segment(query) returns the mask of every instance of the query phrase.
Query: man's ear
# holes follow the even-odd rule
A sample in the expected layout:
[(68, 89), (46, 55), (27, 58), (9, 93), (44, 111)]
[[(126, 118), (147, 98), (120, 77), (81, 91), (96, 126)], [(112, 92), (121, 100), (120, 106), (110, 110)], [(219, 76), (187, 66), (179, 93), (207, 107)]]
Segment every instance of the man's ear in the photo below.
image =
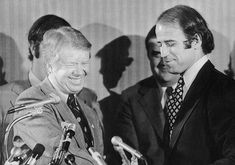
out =
[(201, 48), (202, 42), (201, 37), (197, 34), (195, 34), (192, 40), (191, 45), (193, 48), (198, 49), (196, 48)]
[(31, 53), (35, 58), (35, 45), (32, 43), (30, 43), (29, 48)]

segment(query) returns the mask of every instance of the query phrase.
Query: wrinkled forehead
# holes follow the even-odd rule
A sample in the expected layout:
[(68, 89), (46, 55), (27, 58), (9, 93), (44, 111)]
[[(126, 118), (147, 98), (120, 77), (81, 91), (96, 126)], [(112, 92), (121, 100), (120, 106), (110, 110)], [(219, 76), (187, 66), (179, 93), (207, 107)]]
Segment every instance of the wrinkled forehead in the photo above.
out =
[(90, 50), (86, 50), (71, 46), (67, 46), (65, 47), (60, 51), (59, 55), (59, 59), (62, 61), (74, 61), (72, 60), (76, 61), (78, 60), (79, 61), (88, 61), (90, 58)]

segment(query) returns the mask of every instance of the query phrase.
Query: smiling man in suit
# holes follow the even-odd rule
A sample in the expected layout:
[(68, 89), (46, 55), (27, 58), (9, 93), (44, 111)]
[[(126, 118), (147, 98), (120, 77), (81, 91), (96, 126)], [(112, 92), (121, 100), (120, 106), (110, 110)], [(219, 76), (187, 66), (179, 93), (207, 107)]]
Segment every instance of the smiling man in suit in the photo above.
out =
[(159, 46), (158, 48), (155, 32), (155, 26), (153, 26), (149, 32), (145, 40), (145, 44), (150, 65), (153, 75), (139, 82), (135, 85), (129, 88), (122, 92), (122, 101), (119, 112), (117, 122), (117, 129), (115, 130), (115, 134), (121, 137), (123, 141), (132, 147), (140, 151), (146, 158), (149, 165), (163, 165), (164, 159), (164, 145), (163, 136), (165, 121), (164, 108), (166, 99), (168, 98), (166, 91), (174, 87), (178, 80), (179, 75), (169, 73), (167, 67), (161, 57)]
[[(39, 49), (40, 44), (43, 38), (44, 33), (49, 30), (59, 28), (63, 26), (70, 26), (70, 24), (64, 19), (60, 17), (55, 15), (50, 14), (42, 16), (35, 21), (31, 27), (28, 34), (29, 54), (28, 58), (31, 62), (31, 67), (29, 71), (27, 79), (14, 81), (0, 87), (0, 123), (1, 121), (0, 134), (1, 139), (0, 142), (0, 146), (3, 146), (4, 133), (7, 126), (12, 121), (13, 115), (9, 114), (7, 116), (4, 120), (4, 118), (7, 112), (14, 104), (16, 100), (20, 93), (21, 93), (29, 87), (38, 85), (45, 78), (47, 74), (44, 68), (41, 67), (43, 59), (41, 57)], [(96, 103), (97, 97), (94, 91), (87, 88), (83, 88), (79, 95), (79, 96), (84, 102), (86, 104), (93, 108), (96, 107)], [(11, 150), (12, 144), (9, 140), (8, 145), (8, 149)], [(1, 155), (6, 154), (6, 151), (0, 149)], [(4, 156), (1, 156), (0, 159), (4, 163)], [(10, 134), (8, 139), (11, 139), (12, 134)]]
[[(76, 125), (75, 135), (70, 144), (69, 150), (75, 157), (76, 164), (96, 164), (96, 162), (87, 151), (91, 147), (102, 154), (103, 152), (103, 146), (101, 114), (98, 104), (93, 102), (93, 109), (77, 96), (81, 92), (84, 87), (84, 81), (89, 69), (90, 53), (91, 45), (87, 39), (77, 30), (70, 27), (60, 27), (62, 28), (47, 31), (44, 35), (43, 40), (40, 45), (40, 52), (43, 59), (42, 67), (45, 67), (47, 72), (47, 77), (38, 86), (32, 87), (24, 91), (17, 99), (16, 104), (26, 104), (35, 101), (46, 100), (52, 93), (60, 97), (60, 102), (57, 104), (53, 104), (43, 107), (43, 113), (24, 120), (18, 123), (14, 126), (14, 139), (19, 138), (32, 150), (36, 143), (42, 143), (45, 147), (45, 151), (37, 164), (42, 165), (47, 164), (51, 161), (56, 148), (59, 146), (60, 140), (63, 133), (61, 126), (61, 122), (66, 121)], [(22, 111), (15, 113), (14, 118), (18, 118), (30, 111), (34, 111), (34, 108)], [(65, 163), (62, 157), (62, 164), (66, 164)]]
[(213, 36), (202, 16), (194, 9), (189, 6), (178, 5), (163, 12), (159, 17), (156, 24), (156, 30), (157, 42), (160, 48), (161, 56), (166, 65), (171, 73), (181, 75), (177, 84), (176, 89), (170, 97), (166, 109), (168, 125), (165, 130), (164, 137), (166, 145), (165, 148), (166, 154), (165, 165), (231, 165), (235, 164), (235, 81), (216, 70), (208, 58), (208, 54), (214, 49), (214, 41)]

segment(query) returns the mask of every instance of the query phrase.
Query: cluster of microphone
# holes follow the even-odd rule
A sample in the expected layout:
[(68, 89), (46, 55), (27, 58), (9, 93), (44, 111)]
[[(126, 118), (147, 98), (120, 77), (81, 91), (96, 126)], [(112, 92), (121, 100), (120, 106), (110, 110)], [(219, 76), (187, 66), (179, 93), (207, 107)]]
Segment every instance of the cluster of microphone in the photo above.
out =
[[(73, 154), (67, 154), (70, 144), (71, 140), (75, 134), (75, 131), (76, 125), (72, 123), (62, 122), (61, 125), (63, 129), (63, 133), (60, 140), (59, 145), (55, 151), (51, 160), (48, 165), (59, 165), (62, 163), (63, 159), (67, 165), (76, 165), (75, 160), (75, 158)], [(45, 147), (41, 144), (37, 143), (33, 149), (34, 150), (29, 149), (25, 150), (20, 147), (13, 147), (11, 151), (11, 155), (7, 160), (4, 165), (23, 165), (21, 164), (28, 165), (35, 165), (37, 161), (42, 155), (45, 149)]]
[[(76, 165), (75, 158), (73, 154), (68, 153), (69, 146), (71, 141), (75, 134), (76, 125), (72, 123), (62, 122), (61, 126), (63, 130), (63, 133), (60, 140), (59, 145), (55, 151), (51, 160), (48, 165), (57, 165), (61, 164), (63, 159), (67, 165)], [(32, 150), (28, 149), (24, 154), (20, 153), (20, 148), (14, 147), (11, 152), (11, 156), (7, 160), (4, 165), (20, 165), (24, 163), (26, 165), (35, 165), (37, 160), (41, 157), (45, 149), (43, 145), (38, 143)], [(10, 131), (11, 127), (19, 121), (32, 116), (42, 113), (43, 110), (39, 108), (47, 104), (54, 104), (60, 102), (60, 97), (52, 93), (48, 99), (24, 105), (18, 105), (9, 109), (7, 114), (18, 112), (27, 109), (34, 109), (25, 115), (13, 121), (6, 130), (7, 134)], [(115, 150), (118, 151), (121, 157), (124, 161), (126, 165), (131, 164), (125, 154), (124, 150), (130, 153), (132, 157), (137, 158), (146, 162), (146, 160), (142, 154), (125, 143), (124, 143), (120, 137), (114, 136), (111, 141)], [(101, 155), (92, 148), (89, 148), (88, 151), (91, 155), (98, 165), (106, 165), (106, 164)], [(40, 109), (40, 111), (37, 110)]]
[[(52, 93), (51, 93), (49, 98), (46, 99), (41, 101), (32, 102), (28, 104), (17, 105), (13, 107), (8, 110), (7, 114), (11, 114), (17, 112), (24, 111), (22, 110), (32, 109), (31, 111), (20, 117), (16, 119), (11, 123), (10, 123), (6, 129), (4, 144), (6, 150), (7, 152), (7, 147), (8, 136), (11, 129), (16, 123), (22, 120), (42, 113), (43, 111), (41, 107), (42, 107), (47, 104), (55, 104), (60, 102), (60, 97)], [(74, 155), (70, 154), (64, 155), (67, 153), (71, 140), (75, 133), (75, 124), (63, 122), (62, 121), (61, 125), (63, 129), (63, 134), (62, 134), (59, 146), (55, 152), (54, 151), (53, 157), (49, 164), (50, 165), (59, 165), (63, 159), (68, 165), (76, 165)], [(14, 147), (12, 148), (10, 157), (8, 159), (8, 153), (7, 156), (7, 160), (4, 165), (35, 165), (37, 160), (41, 157), (45, 149), (45, 147), (41, 144), (37, 143), (33, 149), (33, 150), (28, 149), (24, 150), (19, 147)]]
[(45, 149), (45, 148), (42, 144), (38, 143), (37, 143), (33, 149), (34, 150), (29, 150), (26, 152), (22, 154), (21, 151), (21, 149), (17, 147), (15, 147), (12, 149), (12, 153), (11, 155), (5, 163), (4, 165), (20, 165), (24, 163), (26, 165), (35, 165), (37, 160), (41, 157)]

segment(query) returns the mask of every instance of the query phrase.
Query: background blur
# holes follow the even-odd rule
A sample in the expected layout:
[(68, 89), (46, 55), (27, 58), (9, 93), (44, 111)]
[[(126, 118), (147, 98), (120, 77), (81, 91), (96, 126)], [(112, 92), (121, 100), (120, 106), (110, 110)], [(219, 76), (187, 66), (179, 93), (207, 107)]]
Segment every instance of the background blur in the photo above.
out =
[(104, 102), (108, 101), (111, 104), (115, 97), (119, 95), (122, 90), (134, 84), (138, 81), (151, 75), (144, 44), (144, 39), (147, 33), (154, 24), (157, 18), (161, 12), (177, 4), (182, 4), (191, 6), (200, 12), (206, 20), (214, 35), (215, 41), (215, 49), (211, 55), (211, 59), (214, 64), (219, 70), (232, 76), (235, 69), (235, 9), (235, 0), (138, 0), (39, 0), (0, 0), (0, 80), (2, 84), (10, 81), (27, 78), (27, 70), (31, 67), (27, 58), (28, 54), (27, 32), (35, 20), (41, 16), (47, 14), (54, 14), (63, 17), (74, 27), (81, 30), (83, 33), (93, 45), (92, 50), (92, 58), (90, 68), (90, 73), (87, 79), (86, 86), (96, 91), (100, 100)]

